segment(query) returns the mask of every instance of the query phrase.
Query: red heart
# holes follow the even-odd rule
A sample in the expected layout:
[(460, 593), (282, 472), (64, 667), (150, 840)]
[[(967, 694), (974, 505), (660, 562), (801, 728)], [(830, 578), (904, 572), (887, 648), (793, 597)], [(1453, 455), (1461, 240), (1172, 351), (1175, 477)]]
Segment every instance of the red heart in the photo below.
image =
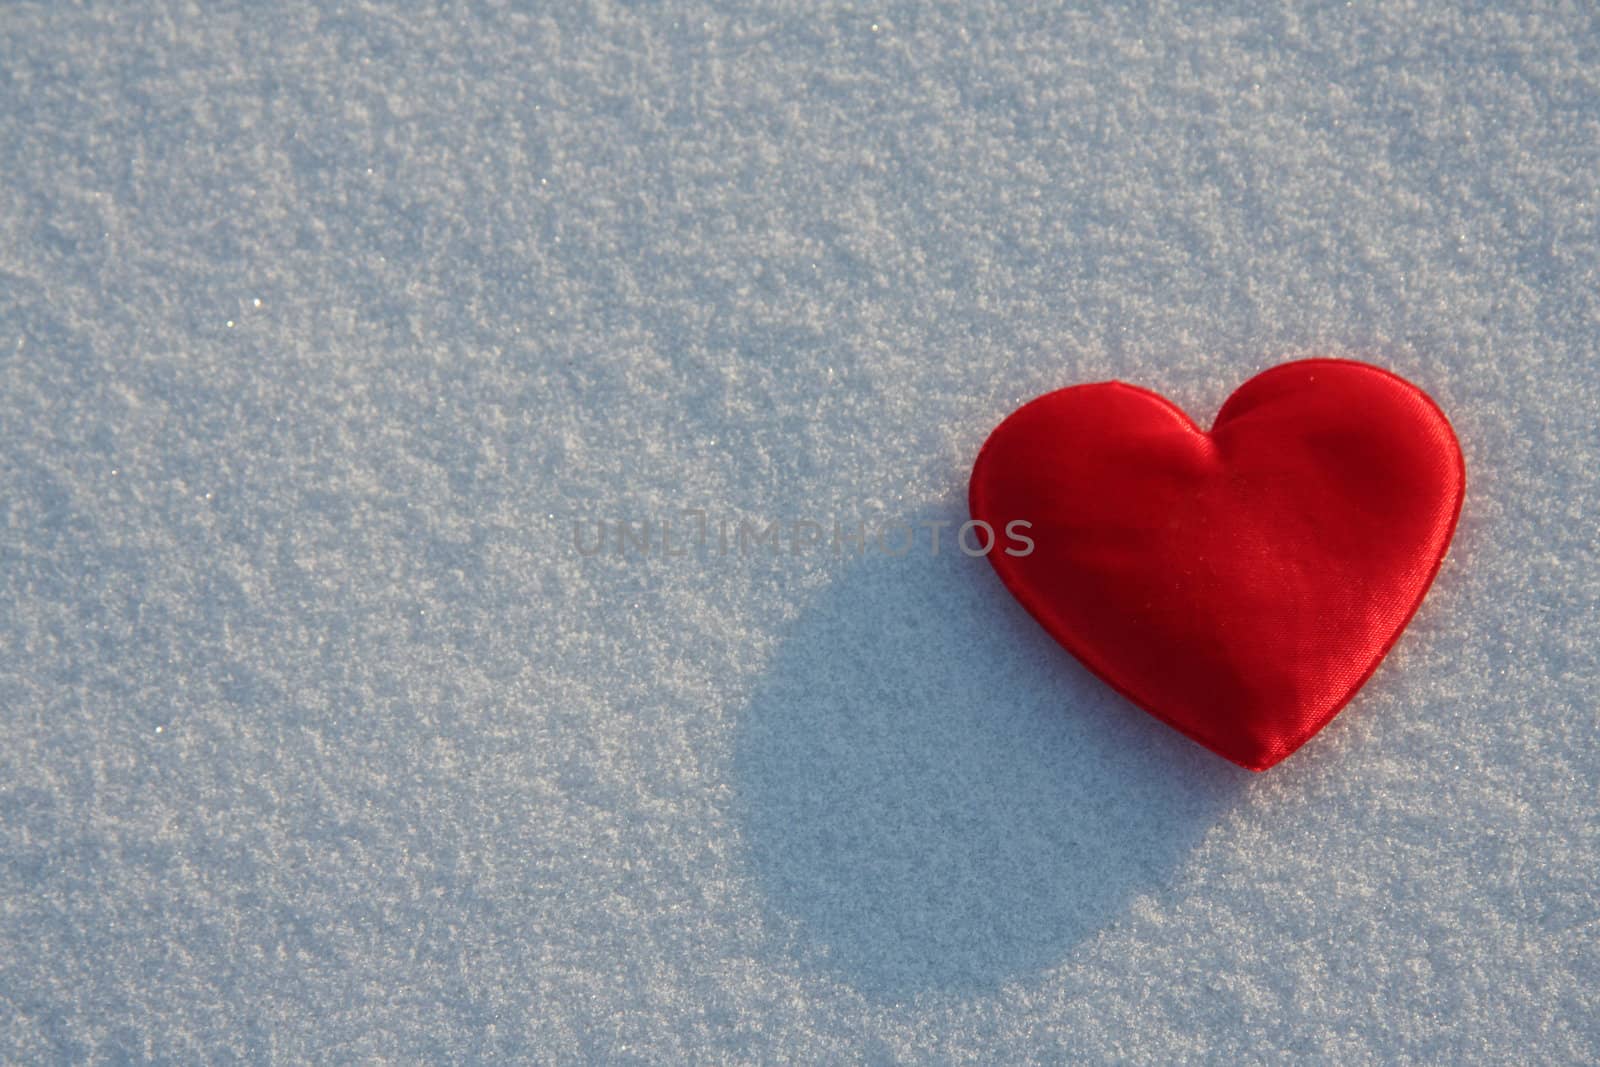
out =
[(971, 515), (996, 531), (989, 557), (1003, 582), (1042, 626), (1083, 664), (1135, 704), (1231, 761), (1261, 771), (1286, 757), (1327, 724), (1376, 669), (1423, 599), (1446, 553), (1462, 504), (1465, 476), (1461, 452), (1446, 417), (1424, 392), (1388, 371), (1353, 361), (1314, 359), (1279, 365), (1247, 381), (1225, 402), (1209, 434), (1162, 396), (1117, 381), (1077, 386), (1042, 395), (1014, 412), (993, 431), (975, 461), (969, 493)]

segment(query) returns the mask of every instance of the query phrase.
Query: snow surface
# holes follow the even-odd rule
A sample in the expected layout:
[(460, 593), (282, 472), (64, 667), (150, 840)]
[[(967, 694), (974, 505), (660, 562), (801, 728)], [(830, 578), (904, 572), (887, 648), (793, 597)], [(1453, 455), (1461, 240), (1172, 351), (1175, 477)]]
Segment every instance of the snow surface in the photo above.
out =
[[(1166, 3), (1042, 13), (1029, 4), (347, 3), (7, 3), (0, 24), (0, 1060), (731, 1062), (1592, 1062), (1600, 1058), (1600, 744), (1595, 720), (1600, 632), (1600, 17), (1592, 4), (1205, 5)], [(1408, 634), (1354, 705), (1304, 750), (1263, 776), (1236, 770), (1120, 702), (1036, 631), (979, 559), (831, 551), (832, 526), (958, 519), (974, 449), (1008, 410), (1050, 387), (1116, 377), (1167, 393), (1203, 420), (1253, 371), (1306, 354), (1357, 355), (1427, 388), (1454, 420), (1468, 459), (1469, 497), (1452, 555)], [(580, 552), (581, 522), (671, 518), (685, 538), (699, 509), (712, 535), (680, 556)], [(823, 524), (819, 548), (721, 552), (718, 525)]]

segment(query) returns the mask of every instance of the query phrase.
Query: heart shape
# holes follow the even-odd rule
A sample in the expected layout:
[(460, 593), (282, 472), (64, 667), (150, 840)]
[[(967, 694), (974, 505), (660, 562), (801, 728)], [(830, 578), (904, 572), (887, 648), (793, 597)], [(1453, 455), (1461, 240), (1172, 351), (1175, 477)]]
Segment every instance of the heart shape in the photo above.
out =
[(1034, 544), (1029, 553), (1015, 537), (996, 542), (988, 556), (1005, 585), (1042, 626), (1084, 665), (1135, 704), (1231, 761), (1261, 771), (1285, 758), (1328, 723), (1368, 679), (1414, 614), (1442, 563), (1459, 515), (1466, 482), (1462, 456), (1449, 421), (1425, 392), (1386, 370), (1350, 360), (1310, 359), (1275, 366), (1246, 382), (1225, 402), (1208, 434), (1164, 397), (1117, 381), (1077, 386), (1043, 395), (1013, 412), (992, 432), (975, 461), (969, 491), (970, 513), (1000, 534), (1011, 523)]

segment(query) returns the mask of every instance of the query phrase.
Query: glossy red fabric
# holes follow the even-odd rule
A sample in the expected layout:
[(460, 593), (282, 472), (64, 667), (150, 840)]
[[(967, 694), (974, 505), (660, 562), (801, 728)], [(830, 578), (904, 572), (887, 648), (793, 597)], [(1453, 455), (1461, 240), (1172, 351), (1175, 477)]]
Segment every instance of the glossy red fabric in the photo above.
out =
[(1003, 550), (1021, 547), (1001, 536), (989, 557), (1004, 584), (1058, 642), (1129, 700), (1227, 759), (1260, 771), (1287, 757), (1331, 720), (1375, 670), (1421, 602), (1446, 553), (1462, 503), (1465, 481), (1461, 452), (1446, 417), (1423, 391), (1385, 370), (1353, 361), (1317, 359), (1281, 364), (1248, 381), (1227, 400), (1208, 434), (1162, 396), (1118, 382), (1076, 386), (1044, 395), (1018, 409), (994, 430), (975, 461), (969, 492), (971, 514), (1001, 532), (1015, 519), (1030, 522), (1034, 551), (1019, 557)]

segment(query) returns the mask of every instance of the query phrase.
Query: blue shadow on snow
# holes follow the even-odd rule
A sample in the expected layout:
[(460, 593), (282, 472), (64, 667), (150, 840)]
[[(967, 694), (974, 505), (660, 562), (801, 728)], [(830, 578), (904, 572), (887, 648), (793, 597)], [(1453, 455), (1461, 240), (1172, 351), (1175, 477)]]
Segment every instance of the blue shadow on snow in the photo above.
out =
[[(897, 559), (868, 551), (794, 623), (739, 726), (734, 765), (741, 829), (755, 873), (774, 911), (795, 920), (793, 953), (872, 997), (898, 999), (926, 990), (978, 992), (1056, 965), (1080, 942), (1114, 919), (1133, 894), (1161, 890), (1250, 777), (1128, 704), (1077, 664), (1009, 596), (985, 560), (965, 557), (948, 545), (934, 558), (924, 529), (913, 552)], [(966, 517), (953, 504), (932, 514), (958, 523)]]

